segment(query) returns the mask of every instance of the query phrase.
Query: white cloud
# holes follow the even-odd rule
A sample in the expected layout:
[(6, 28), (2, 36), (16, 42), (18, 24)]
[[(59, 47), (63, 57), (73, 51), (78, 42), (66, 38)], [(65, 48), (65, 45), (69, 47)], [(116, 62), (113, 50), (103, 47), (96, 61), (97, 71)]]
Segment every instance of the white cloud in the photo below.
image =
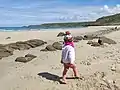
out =
[(46, 7), (48, 8), (44, 7), (39, 6), (41, 5), (31, 6), (27, 8), (21, 7), (3, 8), (5, 9), (1, 8), (0, 10), (1, 16), (0, 14), (1, 22), (0, 20), (0, 25), (14, 26), (14, 25), (18, 26), (21, 25), (38, 24), (50, 22), (63, 22), (80, 21), (89, 21), (96, 20), (96, 19), (101, 17), (103, 16), (119, 13), (120, 11), (120, 5), (118, 4), (113, 7), (107, 5), (101, 6), (62, 6)]
[(69, 14), (60, 17), (58, 18), (62, 21), (67, 21), (65, 20), (72, 21), (92, 21), (97, 19), (103, 16), (106, 16), (118, 13), (120, 13), (120, 4), (118, 4), (116, 5), (112, 7), (113, 6), (104, 5), (103, 7), (101, 6), (102, 7), (94, 6), (89, 7), (87, 6), (83, 7), (79, 7), (71, 9), (72, 8), (67, 9), (63, 9)]
[(120, 4), (115, 5), (117, 6), (112, 7), (108, 7), (108, 5), (104, 5), (104, 7), (100, 9), (103, 11), (104, 11), (109, 14), (113, 14), (120, 13)]

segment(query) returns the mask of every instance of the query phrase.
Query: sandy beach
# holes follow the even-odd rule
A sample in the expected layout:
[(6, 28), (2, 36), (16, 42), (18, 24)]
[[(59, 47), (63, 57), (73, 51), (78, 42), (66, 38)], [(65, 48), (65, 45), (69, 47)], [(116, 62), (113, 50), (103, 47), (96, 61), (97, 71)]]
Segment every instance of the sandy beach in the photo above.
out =
[[(88, 40), (82, 40), (76, 43), (75, 42), (76, 59), (75, 63), (76, 63), (81, 78), (83, 79), (72, 79), (68, 78), (67, 81), (69, 82), (65, 85), (59, 83), (58, 78), (62, 76), (62, 72), (63, 68), (62, 64), (60, 62), (61, 56), (61, 52), (60, 50), (49, 52), (41, 52), (40, 50), (46, 47), (46, 45), (51, 44), (54, 42), (63, 40), (63, 37), (57, 37), (57, 33), (70, 30), (73, 36), (84, 35), (85, 33), (89, 33), (101, 30), (104, 30), (111, 27), (105, 27), (99, 26), (101, 27), (91, 27), (72, 29), (61, 29), (57, 30), (41, 31), (28, 31), (8, 32), (0, 32), (0, 44), (4, 44), (13, 43), (19, 41), (23, 41), (33, 39), (38, 39), (43, 40), (47, 42), (45, 45), (34, 48), (32, 48), (28, 50), (15, 50), (11, 56), (3, 58), (0, 61), (0, 90), (120, 90), (120, 31), (116, 31), (105, 35), (103, 35), (117, 42), (117, 44), (106, 45), (105, 47), (93, 47), (87, 44)], [(16, 58), (27, 54), (29, 53), (34, 55), (37, 56), (37, 57), (31, 61), (26, 63), (16, 62), (15, 61)], [(67, 75), (68, 77), (72, 77), (73, 75), (71, 70), (70, 70)], [(7, 37), (11, 37), (10, 39), (6, 39)]]

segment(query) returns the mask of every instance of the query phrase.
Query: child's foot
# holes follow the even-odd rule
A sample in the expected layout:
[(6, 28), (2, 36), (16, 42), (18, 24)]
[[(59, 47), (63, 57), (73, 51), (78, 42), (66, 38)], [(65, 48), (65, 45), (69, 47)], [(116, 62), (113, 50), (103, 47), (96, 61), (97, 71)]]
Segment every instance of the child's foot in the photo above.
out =
[(60, 82), (61, 80), (61, 84), (67, 84), (67, 83), (66, 79), (61, 79)]

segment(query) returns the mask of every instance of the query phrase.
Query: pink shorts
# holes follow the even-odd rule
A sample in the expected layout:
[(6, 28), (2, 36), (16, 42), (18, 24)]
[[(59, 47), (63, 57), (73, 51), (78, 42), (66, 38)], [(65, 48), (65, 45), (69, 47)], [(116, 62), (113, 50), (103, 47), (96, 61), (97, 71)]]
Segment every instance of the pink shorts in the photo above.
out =
[(68, 68), (67, 69), (71, 68), (75, 68), (77, 67), (73, 64), (68, 63), (64, 63), (64, 68)]

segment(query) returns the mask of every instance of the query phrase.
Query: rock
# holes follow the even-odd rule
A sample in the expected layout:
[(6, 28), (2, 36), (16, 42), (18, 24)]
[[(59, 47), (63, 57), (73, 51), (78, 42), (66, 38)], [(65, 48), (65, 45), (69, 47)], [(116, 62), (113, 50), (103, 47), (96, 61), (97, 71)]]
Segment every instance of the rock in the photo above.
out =
[(31, 61), (33, 59), (37, 57), (37, 56), (31, 54), (27, 54), (26, 56), (25, 54), (25, 57), (27, 61)]
[(11, 51), (18, 50), (26, 50), (31, 48), (27, 43), (23, 42), (15, 42), (17, 43), (12, 43), (5, 45), (5, 48)]
[(87, 65), (91, 65), (91, 63), (89, 62), (87, 62)]
[(93, 41), (88, 41), (87, 44), (93, 44)]
[(84, 35), (84, 36), (83, 40), (92, 40), (98, 38), (98, 36), (93, 34), (89, 35)]
[(24, 57), (17, 57), (15, 61), (17, 62), (21, 62), (25, 63), (29, 61)]
[(56, 51), (56, 49), (51, 45), (47, 45), (46, 48), (48, 51)]
[(101, 36), (101, 39), (103, 43), (111, 44), (115, 44), (117, 43), (113, 40), (109, 38), (103, 36), (102, 38)]
[(57, 37), (64, 36), (66, 34), (64, 32), (60, 32), (57, 36)]
[(29, 40), (24, 43), (26, 43), (33, 48), (46, 44), (47, 43), (43, 41), (38, 39), (32, 39), (34, 40)]
[(11, 51), (18, 50), (19, 50), (19, 47), (15, 44), (17, 43), (9, 43), (11, 44), (7, 44), (6, 43), (5, 48)]
[(0, 59), (4, 58), (2, 57), (7, 57), (14, 54), (13, 53), (13, 52), (8, 50), (3, 47), (0, 47)]
[(52, 45), (55, 49), (60, 50), (62, 50), (62, 44), (58, 42), (54, 42)]
[(92, 42), (91, 46), (97, 47), (95, 46), (99, 46), (101, 45), (97, 42)]
[(38, 56), (35, 56), (31, 54), (27, 54), (27, 55), (24, 56), (26, 57), (17, 57), (15, 61), (17, 62), (21, 62), (25, 63), (30, 61), (37, 57)]
[(36, 58), (37, 56), (31, 54), (28, 54), (24, 56), (27, 57)]
[(99, 38), (98, 43), (101, 45), (103, 45), (103, 41), (100, 39)]
[(82, 40), (84, 38), (81, 36), (77, 36), (73, 37), (73, 40)]
[(111, 66), (111, 71), (116, 71), (116, 66), (114, 65)]
[(26, 50), (32, 48), (34, 48), (45, 44), (47, 43), (41, 40), (35, 39), (31, 40), (25, 41), (24, 42), (20, 41), (15, 43), (6, 44), (5, 47), (7, 49), (11, 51), (18, 50)]
[(7, 37), (4, 39), (11, 39), (11, 37)]
[(0, 59), (4, 57), (11, 56), (9, 55), (13, 55), (13, 51), (16, 50), (26, 50), (32, 48), (34, 48), (45, 44), (47, 43), (43, 41), (38, 39), (32, 39), (34, 40), (23, 41), (25, 42), (20, 41), (15, 43), (12, 43), (4, 45), (0, 44)]
[(19, 41), (21, 42), (16, 42), (16, 46), (18, 47), (18, 50), (26, 50), (31, 48), (31, 46), (30, 46), (25, 42), (23, 42)]
[(4, 47), (4, 45), (2, 44), (0, 44), (0, 47)]

